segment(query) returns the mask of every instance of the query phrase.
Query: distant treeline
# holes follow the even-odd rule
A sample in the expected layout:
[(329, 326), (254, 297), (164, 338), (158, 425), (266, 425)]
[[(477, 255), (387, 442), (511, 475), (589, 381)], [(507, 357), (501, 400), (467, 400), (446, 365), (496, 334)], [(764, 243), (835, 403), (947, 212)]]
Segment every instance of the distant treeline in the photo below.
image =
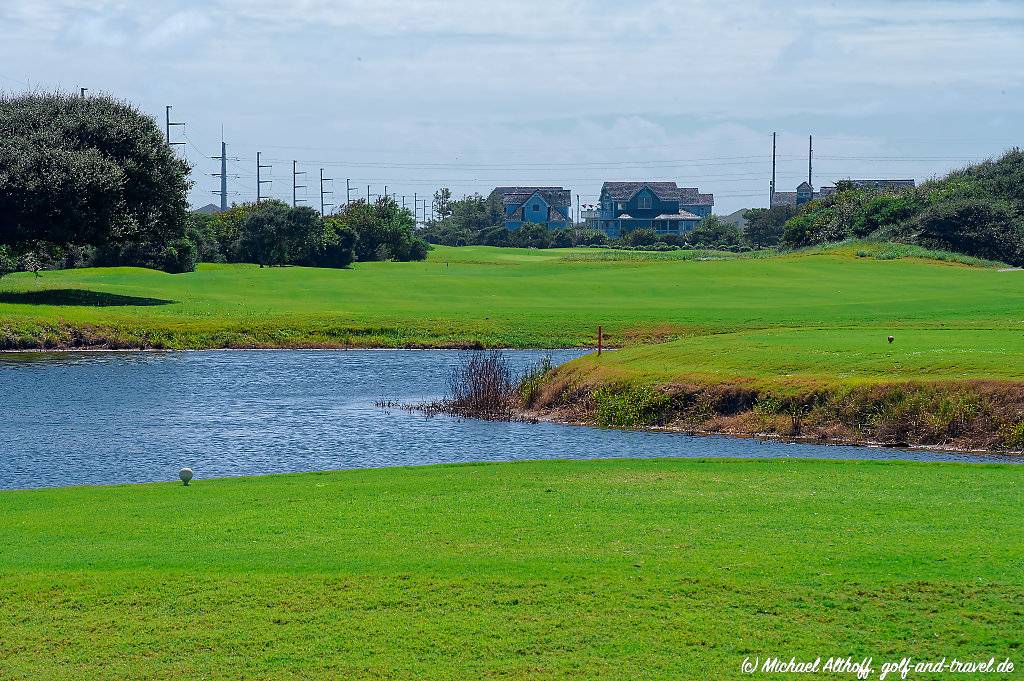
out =
[(781, 245), (791, 248), (862, 238), (875, 238), (957, 252), (1024, 266), (1024, 153), (1017, 147), (997, 160), (984, 162), (949, 174), (944, 178), (926, 182), (916, 188), (897, 191), (874, 191), (854, 188), (848, 183), (838, 182), (836, 193), (809, 203), (784, 223)]
[(415, 234), (413, 215), (386, 196), (372, 205), (356, 200), (337, 213), (323, 217), (311, 207), (292, 207), (275, 200), (235, 205), (225, 212), (210, 214), (192, 213), (185, 234), (196, 246), (198, 260), (204, 262), (256, 263), (262, 266), (301, 265), (323, 267), (346, 267), (354, 261), (408, 261), (426, 259), (428, 244)]
[(215, 216), (188, 212), (189, 165), (174, 154), (156, 122), (130, 104), (107, 96), (80, 97), (61, 93), (36, 93), (16, 96), (0, 95), (0, 277), (10, 272), (93, 266), (140, 266), (172, 272), (191, 272), (199, 261), (344, 267), (354, 261), (424, 259), (429, 245), (415, 234), (412, 214), (387, 197), (372, 205), (356, 201), (334, 215), (323, 217), (308, 207), (292, 208), (279, 201), (237, 205)]
[[(577, 227), (567, 229), (549, 230), (544, 225), (527, 223), (515, 231), (504, 228), (503, 208), (499, 198), (472, 195), (460, 200), (451, 200), (448, 190), (442, 190), (434, 196), (435, 213), (441, 217), (430, 223), (418, 233), (431, 243), (453, 246), (479, 245), (536, 248), (559, 248), (583, 246), (603, 246), (619, 248), (639, 248), (647, 250), (668, 250), (678, 248), (710, 248), (736, 250), (777, 245), (781, 232), (781, 221), (773, 239), (767, 239), (759, 233), (748, 233), (738, 228), (735, 224), (723, 222), (716, 215), (705, 218), (692, 230), (680, 235), (660, 234), (650, 229), (635, 230), (617, 239), (611, 239), (602, 231)], [(794, 213), (786, 213), (782, 221)]]

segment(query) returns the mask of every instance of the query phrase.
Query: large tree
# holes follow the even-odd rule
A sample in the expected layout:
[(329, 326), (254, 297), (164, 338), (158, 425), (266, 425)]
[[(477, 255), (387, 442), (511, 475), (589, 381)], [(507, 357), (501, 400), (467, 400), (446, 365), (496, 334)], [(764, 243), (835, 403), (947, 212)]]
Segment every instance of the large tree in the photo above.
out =
[(107, 96), (82, 98), (65, 94), (0, 95), (0, 243), (17, 246), (39, 241), (62, 245), (154, 244), (158, 247), (178, 243), (185, 234), (189, 166), (174, 155), (155, 121), (129, 104)]

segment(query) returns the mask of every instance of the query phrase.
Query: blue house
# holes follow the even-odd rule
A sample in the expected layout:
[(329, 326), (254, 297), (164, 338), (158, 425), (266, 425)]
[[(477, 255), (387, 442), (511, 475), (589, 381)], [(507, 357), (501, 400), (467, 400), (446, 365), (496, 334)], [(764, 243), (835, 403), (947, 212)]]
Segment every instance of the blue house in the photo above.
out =
[(497, 187), (492, 191), (491, 196), (497, 195), (502, 202), (504, 210), (504, 226), (510, 230), (517, 230), (526, 223), (534, 223), (543, 225), (552, 230), (571, 227), (571, 192), (561, 187), (529, 187), (509, 186), (507, 187)]
[(711, 214), (714, 203), (713, 194), (701, 194), (697, 188), (679, 188), (675, 182), (604, 182), (602, 187), (597, 214), (597, 227), (614, 239), (637, 229), (651, 229), (660, 234), (682, 234), (694, 228), (701, 219)]

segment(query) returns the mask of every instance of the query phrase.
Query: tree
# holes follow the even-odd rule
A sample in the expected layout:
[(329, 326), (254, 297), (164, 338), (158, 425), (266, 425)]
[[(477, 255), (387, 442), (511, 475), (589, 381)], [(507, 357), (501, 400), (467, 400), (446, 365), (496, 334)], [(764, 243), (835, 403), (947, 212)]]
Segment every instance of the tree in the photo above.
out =
[(282, 202), (274, 200), (252, 205), (246, 212), (241, 227), (240, 252), (247, 261), (257, 263), (261, 267), (287, 264), (289, 257), (289, 239), (291, 235), (291, 227), (289, 223), (290, 208)]
[(105, 96), (82, 98), (65, 94), (34, 93), (14, 96), (0, 95), (0, 243), (11, 245), (40, 241), (60, 245), (148, 244), (138, 252), (155, 253), (175, 244), (184, 237), (189, 166), (173, 154), (156, 122), (130, 104)]
[(745, 239), (752, 245), (759, 248), (778, 246), (783, 234), (785, 222), (797, 213), (797, 206), (780, 205), (769, 208), (756, 208), (746, 210), (743, 216), (745, 223), (742, 232)]
[(355, 248), (358, 237), (355, 232), (335, 217), (325, 218), (326, 238), (322, 250), (312, 255), (312, 260), (309, 264), (320, 267), (343, 268), (347, 267), (355, 260)]
[(442, 220), (452, 215), (452, 203), (451, 192), (449, 188), (445, 187), (436, 191), (434, 195), (434, 212), (437, 219)]
[(400, 207), (389, 197), (382, 197), (373, 205), (368, 205), (361, 200), (346, 206), (342, 212), (338, 214), (337, 219), (356, 234), (356, 258), (360, 261), (391, 260), (405, 261), (426, 259), (428, 245), (414, 233), (414, 218), (408, 210)]

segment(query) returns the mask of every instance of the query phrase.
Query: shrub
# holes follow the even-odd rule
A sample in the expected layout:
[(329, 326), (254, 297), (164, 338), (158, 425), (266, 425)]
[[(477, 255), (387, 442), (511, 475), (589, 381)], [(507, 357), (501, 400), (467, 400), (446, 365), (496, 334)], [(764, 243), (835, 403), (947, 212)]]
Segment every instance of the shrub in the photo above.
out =
[(540, 362), (527, 370), (519, 381), (518, 390), (523, 407), (532, 407), (539, 394), (544, 380), (553, 367), (552, 361), (550, 356), (545, 356)]
[(595, 409), (595, 420), (601, 427), (641, 427), (661, 423), (666, 416), (670, 406), (670, 397), (647, 387), (636, 387), (626, 388), (605, 386), (598, 389), (593, 393)]
[(1010, 449), (1017, 450), (1024, 449), (1024, 420), (1008, 428), (1007, 428), (1003, 437), (1004, 446)]
[(468, 360), (454, 368), (449, 379), (449, 396), (442, 411), (460, 416), (501, 420), (510, 419), (513, 412), (513, 400), (516, 390), (508, 360), (501, 351), (479, 351), (471, 353)]
[(654, 230), (645, 228), (641, 228), (629, 232), (620, 239), (624, 245), (633, 247), (640, 246), (650, 246), (657, 242), (658, 236)]

